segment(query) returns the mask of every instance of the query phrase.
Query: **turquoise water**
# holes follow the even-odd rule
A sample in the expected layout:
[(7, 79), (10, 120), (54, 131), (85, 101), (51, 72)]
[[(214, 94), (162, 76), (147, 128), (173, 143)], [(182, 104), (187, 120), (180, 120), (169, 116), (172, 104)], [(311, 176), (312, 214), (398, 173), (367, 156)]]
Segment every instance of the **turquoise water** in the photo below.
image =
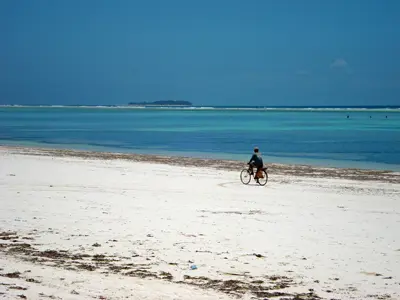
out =
[(178, 155), (245, 160), (250, 156), (253, 146), (259, 146), (266, 161), (271, 162), (309, 164), (325, 166), (350, 167), (400, 170), (400, 111), (395, 109), (384, 110), (338, 109), (334, 110), (312, 109), (271, 109), (158, 109), (53, 107), (1, 107), (0, 112), (0, 145), (25, 145), (106, 151)]

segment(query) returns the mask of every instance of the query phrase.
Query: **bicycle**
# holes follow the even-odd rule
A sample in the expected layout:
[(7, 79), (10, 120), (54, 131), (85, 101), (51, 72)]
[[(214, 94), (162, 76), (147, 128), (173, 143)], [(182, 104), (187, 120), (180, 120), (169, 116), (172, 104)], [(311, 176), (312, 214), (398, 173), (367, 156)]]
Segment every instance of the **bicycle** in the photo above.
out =
[(254, 174), (254, 170), (253, 167), (249, 166), (249, 168), (246, 168), (241, 171), (240, 176), (241, 182), (246, 185), (250, 183), (252, 177), (255, 179), (256, 183), (257, 183), (262, 186), (264, 186), (267, 184), (268, 180), (268, 178), (267, 167), (263, 167), (261, 171), (263, 176), (262, 178), (256, 178), (256, 174)]

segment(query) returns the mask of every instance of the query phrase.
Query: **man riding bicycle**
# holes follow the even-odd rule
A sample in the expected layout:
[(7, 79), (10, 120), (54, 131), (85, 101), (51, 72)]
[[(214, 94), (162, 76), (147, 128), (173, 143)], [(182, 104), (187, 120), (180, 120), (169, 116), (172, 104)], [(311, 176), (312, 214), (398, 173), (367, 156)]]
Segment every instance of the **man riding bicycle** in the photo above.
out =
[(249, 169), (250, 167), (252, 172), (253, 168), (257, 168), (255, 179), (258, 179), (258, 174), (262, 174), (261, 173), (260, 171), (263, 169), (264, 163), (263, 165), (263, 160), (259, 151), (258, 147), (254, 147), (254, 152), (249, 162), (248, 161)]

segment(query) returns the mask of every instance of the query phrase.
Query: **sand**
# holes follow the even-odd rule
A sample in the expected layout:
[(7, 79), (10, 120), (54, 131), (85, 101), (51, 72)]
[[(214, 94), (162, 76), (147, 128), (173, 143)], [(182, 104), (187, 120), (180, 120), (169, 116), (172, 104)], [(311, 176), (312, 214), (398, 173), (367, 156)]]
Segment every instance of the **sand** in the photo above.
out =
[(264, 187), (240, 184), (239, 170), (216, 169), (209, 165), (202, 166), (167, 164), (168, 161), (153, 163), (122, 158), (117, 156), (109, 158), (61, 154), (49, 155), (47, 151), (0, 148), (0, 298), (57, 299), (236, 299), (391, 299), (400, 299), (400, 184), (396, 183), (396, 174), (384, 175), (393, 178), (358, 179), (320, 177), (271, 172), (268, 184)]
[[(60, 157), (77, 157), (91, 159), (113, 160), (117, 159), (121, 160), (162, 164), (192, 167), (206, 167), (232, 171), (236, 172), (245, 166), (244, 162), (235, 160), (225, 160), (170, 156), (148, 155), (129, 153), (102, 152), (84, 151), (68, 149), (34, 148), (30, 148), (13, 146), (0, 146), (1, 149), (5, 149), (10, 153), (45, 156)], [(300, 177), (335, 178), (345, 179), (375, 181), (382, 181), (400, 184), (400, 172), (388, 170), (379, 170), (348, 168), (342, 168), (322, 167), (307, 165), (298, 165), (280, 164), (270, 161), (269, 157), (264, 157), (264, 161), (268, 168), (269, 174), (278, 175), (286, 175)]]

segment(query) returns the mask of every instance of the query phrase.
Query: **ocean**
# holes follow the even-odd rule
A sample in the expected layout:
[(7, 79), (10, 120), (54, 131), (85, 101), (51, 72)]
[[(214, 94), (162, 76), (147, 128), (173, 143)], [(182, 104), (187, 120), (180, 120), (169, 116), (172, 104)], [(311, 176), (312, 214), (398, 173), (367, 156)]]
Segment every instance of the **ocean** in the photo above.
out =
[(367, 108), (354, 107), (350, 108), (340, 107), (334, 108), (312, 107), (293, 108), (235, 107), (193, 107), (189, 108), (121, 107), (0, 107), (0, 145), (13, 145), (131, 153), (150, 154), (241, 160), (245, 161), (249, 159), (254, 145), (259, 147), (266, 163), (308, 164), (317, 166), (380, 169), (400, 171), (400, 111), (398, 107), (385, 108), (381, 107)]

